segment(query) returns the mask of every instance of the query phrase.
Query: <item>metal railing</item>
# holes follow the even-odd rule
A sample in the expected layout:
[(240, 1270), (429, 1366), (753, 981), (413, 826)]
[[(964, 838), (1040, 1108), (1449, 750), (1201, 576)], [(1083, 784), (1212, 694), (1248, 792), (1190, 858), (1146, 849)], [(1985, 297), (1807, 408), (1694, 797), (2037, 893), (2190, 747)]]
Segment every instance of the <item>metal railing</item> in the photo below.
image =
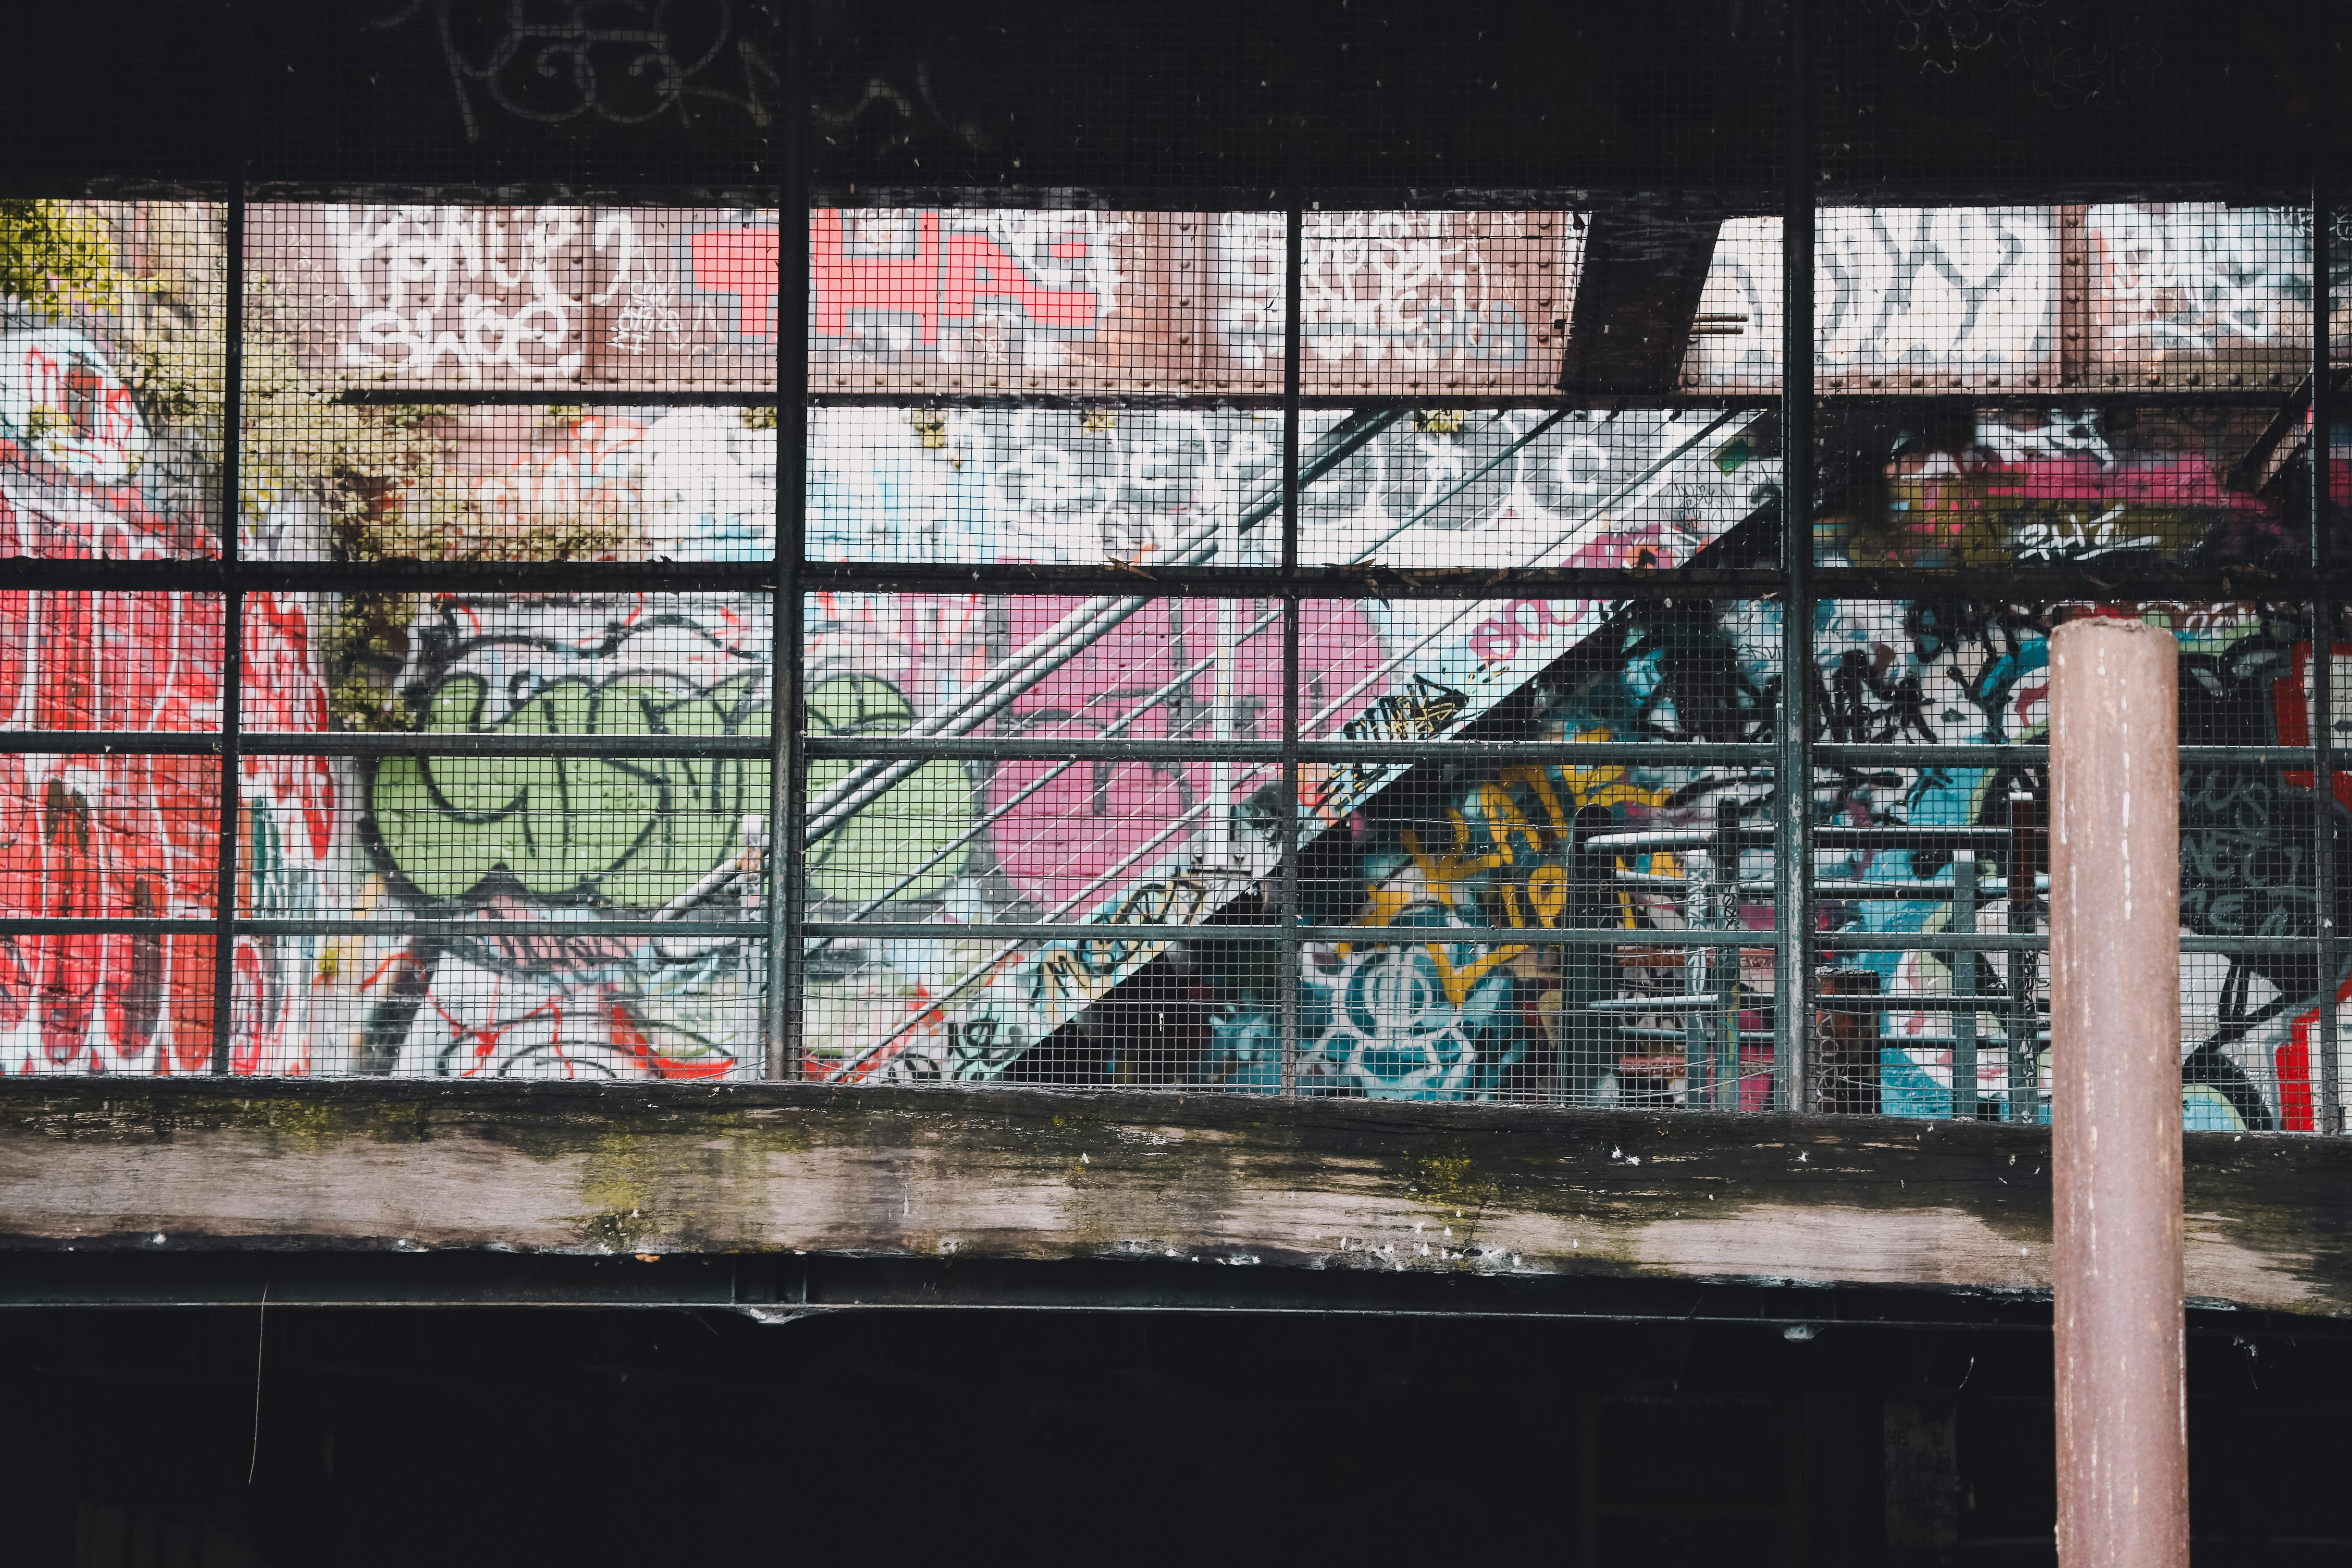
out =
[[(762, 563), (285, 562), (250, 558), (240, 523), (247, 203), (241, 190), (227, 203), (227, 330), (217, 555), (194, 561), (27, 560), (10, 563), (13, 589), (217, 594), (223, 606), (220, 729), (205, 733), (54, 730), (0, 731), (0, 752), (209, 756), (219, 762), (214, 913), (205, 918), (58, 915), (0, 919), (0, 936), (212, 935), (212, 1072), (229, 1072), (238, 938), (283, 934), (506, 938), (581, 935), (580, 921), (545, 919), (297, 918), (240, 911), (242, 765), (247, 758), (731, 758), (769, 763), (758, 859), (729, 873), (759, 884), (759, 919), (712, 919), (686, 905), (643, 918), (598, 918), (598, 934), (749, 940), (763, 943), (767, 1076), (804, 1076), (803, 967), (845, 942), (876, 941), (1124, 944), (1132, 962), (1191, 941), (1274, 948), (1283, 1089), (1297, 1092), (1302, 1027), (1297, 973), (1309, 946), (1426, 944), (1426, 932), (1309, 921), (1299, 878), (1313, 802), (1303, 798), (1302, 768), (1330, 763), (1388, 781), (1423, 766), (1730, 765), (1810, 782), (1818, 767), (2032, 769), (2048, 762), (2042, 746), (1829, 741), (1799, 679), (1756, 741), (1350, 741), (1325, 735), (1402, 663), (1395, 658), (1310, 712), (1302, 700), (1301, 605), (1320, 597), (1467, 601), (1466, 616), (1503, 600), (1748, 598), (1780, 604), (1780, 668), (1812, 670), (1811, 609), (1826, 598), (2263, 598), (2303, 605), (2313, 626), (2334, 625), (2348, 584), (2329, 551), (2326, 483), (2311, 485), (2309, 574), (2292, 582), (2255, 568), (2095, 562), (1967, 570), (1822, 567), (1813, 562), (1811, 465), (1786, 464), (1773, 505), (1783, 521), (1777, 563), (1628, 569), (1560, 565), (1554, 539), (1491, 571), (1379, 561), (1379, 552), (1536, 444), (1569, 415), (1561, 401), (1458, 395), (1348, 399), (1349, 416), (1302, 452), (1303, 413), (1335, 402), (1301, 392), (1301, 272), (1311, 192), (1284, 201), (1285, 382), (1282, 395), (916, 398), (926, 406), (1268, 407), (1284, 420), (1279, 472), (1228, 515), (1194, 522), (1154, 566), (819, 562), (807, 554), (808, 410), (879, 400), (808, 387), (806, 320), (782, 311), (774, 394), (562, 392), (581, 401), (777, 407), (776, 550)], [(1608, 857), (1610, 888), (1682, 895), (1693, 911), (1680, 928), (1582, 924), (1446, 929), (1446, 941), (1583, 951), (1637, 945), (1681, 952), (1683, 987), (1670, 994), (1603, 995), (1595, 965), (1580, 967), (1570, 1032), (1591, 1045), (1589, 1020), (1675, 1016), (1677, 1026), (1609, 1021), (1612, 1039), (1680, 1046), (1682, 1106), (1738, 1109), (1748, 1077), (1764, 1077), (1773, 1108), (1822, 1110), (1821, 1020), (1894, 1009), (1948, 1016), (1954, 1115), (1976, 1115), (1983, 1053), (2006, 1052), (2000, 1115), (2036, 1115), (2032, 1041), (2043, 1034), (2028, 973), (2047, 941), (2032, 930), (2033, 885), (2021, 871), (1988, 882), (1973, 873), (1990, 851), (2023, 866), (2034, 827), (1852, 827), (1815, 822), (1811, 809), (1780, 809), (1768, 828), (1726, 817), (1715, 830), (1610, 831), (1580, 840), (1574, 852)], [(615, 736), (256, 731), (245, 727), (245, 605), (277, 591), (362, 594), (721, 592), (769, 599), (773, 721), (765, 734)], [(1114, 922), (1070, 917), (1136, 860), (1097, 876), (1040, 919), (961, 923), (884, 919), (896, 896), (1073, 766), (1096, 762), (1241, 762), (1274, 770), (1275, 853), (1245, 879), (1265, 895), (1263, 920)], [(978, 732), (1150, 604), (1181, 595), (1264, 601), (1249, 632), (1280, 638), (1283, 673), (1279, 739), (1169, 740), (1124, 733), (1168, 689), (1133, 701), (1093, 738), (1038, 741)], [(1088, 596), (901, 735), (841, 737), (812, 733), (806, 722), (805, 605), (812, 593)], [(1492, 405), (1545, 413), (1344, 562), (1300, 560), (1302, 500), (1412, 408)], [(806, 856), (932, 762), (1045, 763), (1049, 771), (835, 919), (810, 896)], [(1888, 952), (2007, 955), (2005, 994), (1980, 993), (1974, 963), (1955, 963), (1949, 994), (1812, 994), (1824, 955)], [(2308, 842), (2320, 915), (2310, 938), (2184, 936), (2185, 953), (2309, 953), (2320, 976), (2338, 973), (2334, 813), (2321, 809)], [(2273, 767), (2335, 778), (2333, 660), (2312, 661), (2312, 745), (2183, 746), (2182, 765)], [(1780, 448), (1811, 453), (1815, 397), (1811, 289), (1795, 289), (1783, 313)], [(1783, 207), (1782, 275), (1811, 279), (1815, 193), (1804, 90), (1791, 91)], [(1597, 508), (1634, 502), (1669, 465), (1757, 412), (1756, 402), (1673, 394), (1651, 402), (1693, 411), (1687, 433)], [(1940, 932), (1816, 931), (1811, 912), (1823, 898), (1948, 903), (1950, 927)], [(1932, 848), (1952, 853), (1951, 879), (1824, 878), (1816, 863), (1826, 850)], [(2315, 429), (2331, 428), (2327, 224), (2311, 224), (2315, 319), (2308, 410)], [(2316, 1023), (2324, 1123), (2339, 1125), (2335, 1010), (2323, 994)], [(1738, 952), (1770, 949), (1776, 982), (1769, 1007), (1740, 1007)], [(1706, 877), (1628, 869), (1622, 856), (1693, 850), (1711, 867)], [(1219, 561), (1220, 542), (1271, 525), (1275, 565)], [(782, 297), (806, 296), (811, 261), (804, 243), (779, 246)], [(793, 147), (780, 210), (806, 211), (805, 149)], [(1772, 907), (1774, 922), (1725, 941), (1730, 910), (1744, 900)], [(356, 389), (352, 403), (457, 403), (460, 394)], [(2163, 396), (2201, 405), (2260, 401), (2265, 395), (2220, 388)], [(1771, 851), (1771, 879), (1744, 879), (1735, 868), (1748, 849)], [(814, 761), (850, 764), (823, 791), (803, 788)], [(1770, 1069), (1751, 1075), (1740, 1047), (1769, 1037)], [(950, 996), (994, 973), (992, 959), (948, 983)], [(2007, 905), (2007, 931), (1978, 929), (1990, 900)], [(1769, 1012), (1770, 1030), (1741, 1028), (1738, 1012)], [(496, 389), (469, 399), (486, 404), (539, 399)]]

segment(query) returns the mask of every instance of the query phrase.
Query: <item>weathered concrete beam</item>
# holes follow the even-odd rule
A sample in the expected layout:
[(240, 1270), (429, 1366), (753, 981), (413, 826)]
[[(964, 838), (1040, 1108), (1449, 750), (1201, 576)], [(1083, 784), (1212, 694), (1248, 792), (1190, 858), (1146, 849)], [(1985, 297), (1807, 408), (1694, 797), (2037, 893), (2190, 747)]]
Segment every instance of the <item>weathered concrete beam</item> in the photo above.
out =
[[(1430, 1275), (1720, 1280), (2045, 1291), (2051, 1277), (2048, 1131), (1986, 1123), (1532, 1110), (1167, 1094), (917, 1090), (777, 1084), (727, 1086), (20, 1079), (0, 1086), (0, 1247), (169, 1252), (493, 1249), (575, 1255), (776, 1253), (939, 1259), (1168, 1259)], [(2190, 1133), (2186, 1143), (2190, 1294), (2249, 1308), (2352, 1317), (2352, 1141)]]

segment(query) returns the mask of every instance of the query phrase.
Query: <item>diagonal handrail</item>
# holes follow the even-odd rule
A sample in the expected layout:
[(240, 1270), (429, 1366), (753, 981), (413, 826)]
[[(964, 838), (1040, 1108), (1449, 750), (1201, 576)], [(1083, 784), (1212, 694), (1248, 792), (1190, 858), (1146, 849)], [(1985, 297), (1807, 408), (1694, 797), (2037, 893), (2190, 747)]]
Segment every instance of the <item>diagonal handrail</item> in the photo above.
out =
[[(1092, 597), (987, 671), (958, 702), (924, 719), (907, 731), (908, 739), (966, 734), (1010, 707), (1019, 697), (1150, 602), (1149, 595)], [(803, 843), (813, 846), (919, 768), (919, 761), (863, 763), (809, 805)], [(1299, 482), (1302, 487), (1324, 477), (1400, 418), (1402, 411), (1391, 408), (1356, 413), (1335, 427), (1314, 458), (1300, 467)], [(1171, 547), (1171, 564), (1201, 564), (1214, 556), (1221, 522), (1213, 518), (1187, 529)], [(1246, 532), (1281, 510), (1281, 495), (1276, 491), (1265, 494), (1239, 513), (1234, 532)]]
[[(974, 965), (930, 998), (925, 1007), (901, 1022), (892, 1032), (827, 1071), (827, 1077), (837, 1081), (855, 1074), (919, 1026), (923, 1018), (996, 973), (1021, 943), (1013, 942), (1003, 952)], [(1570, 530), (1645, 491), (1676, 463), (1740, 416), (1740, 411), (1724, 411), (1677, 443), (1606, 498), (1582, 511)], [(1361, 560), (1455, 499), (1509, 456), (1521, 449), (1565, 416), (1564, 410), (1541, 422), (1441, 497), (1368, 546)], [(1468, 610), (1449, 618), (1337, 698), (1326, 703), (1312, 722), (1318, 725), (1468, 616)], [(1133, 860), (1131, 856), (1065, 902), (1061, 910), (1073, 909)], [(985, 926), (940, 926), (943, 941), (984, 935)], [(1539, 554), (1561, 542), (1558, 537), (1537, 549)], [(1165, 840), (1165, 831), (1154, 842)]]

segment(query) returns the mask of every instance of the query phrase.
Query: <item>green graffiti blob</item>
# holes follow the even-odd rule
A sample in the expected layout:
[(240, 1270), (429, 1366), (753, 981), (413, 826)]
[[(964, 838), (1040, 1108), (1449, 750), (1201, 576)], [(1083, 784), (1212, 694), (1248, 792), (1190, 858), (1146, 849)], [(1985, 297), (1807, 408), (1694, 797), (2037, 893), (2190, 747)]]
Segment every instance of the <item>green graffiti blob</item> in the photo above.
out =
[[(369, 787), (369, 806), (383, 851), (415, 894), (434, 903), (460, 903), (501, 872), (541, 901), (656, 910), (686, 893), (739, 851), (744, 816), (765, 817), (770, 769), (764, 758), (387, 757), (377, 765)], [(548, 683), (499, 725), (482, 725), (488, 687), (478, 676), (456, 674), (436, 689), (422, 728), (425, 733), (722, 735), (765, 731), (767, 709), (745, 707), (749, 676), (694, 694), (638, 676), (598, 685), (576, 677)], [(936, 897), (961, 869), (962, 856), (946, 850), (971, 826), (971, 787), (960, 763), (929, 763), (811, 848), (808, 874), (813, 895), (865, 901), (914, 874), (896, 900)], [(819, 684), (807, 704), (813, 732), (848, 735), (900, 733), (916, 717), (898, 689), (876, 677), (841, 676)], [(856, 764), (830, 759), (813, 763), (808, 790), (819, 795)]]
[[(807, 874), (812, 895), (864, 903), (889, 890), (904, 878), (914, 878), (894, 899), (917, 900), (938, 896), (961, 870), (965, 857), (950, 848), (971, 826), (974, 791), (961, 763), (929, 762), (809, 849)], [(877, 676), (852, 674), (831, 677), (814, 685), (806, 702), (810, 733), (832, 736), (879, 736), (903, 732), (915, 722), (916, 713), (898, 687)], [(859, 764), (851, 760), (817, 759), (809, 767), (809, 795), (820, 797)]]
[[(388, 757), (377, 766), (369, 793), (370, 807), (385, 850), (415, 891), (436, 901), (461, 900), (501, 870), (541, 900), (647, 909), (669, 903), (737, 851), (742, 816), (764, 813), (769, 765), (757, 758)], [(748, 677), (693, 695), (644, 678), (620, 678), (603, 685), (572, 678), (550, 682), (488, 733), (559, 736), (633, 733), (715, 736), (765, 729), (766, 710), (742, 708)], [(422, 728), (426, 732), (480, 732), (488, 688), (479, 677), (459, 673), (436, 689)]]

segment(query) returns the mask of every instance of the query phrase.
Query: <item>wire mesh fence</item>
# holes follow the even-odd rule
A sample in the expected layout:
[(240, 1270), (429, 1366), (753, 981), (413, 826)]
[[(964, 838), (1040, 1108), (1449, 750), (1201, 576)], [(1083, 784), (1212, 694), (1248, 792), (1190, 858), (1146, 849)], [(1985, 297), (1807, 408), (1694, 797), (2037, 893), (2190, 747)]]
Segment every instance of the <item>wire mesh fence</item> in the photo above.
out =
[(13, 238), (0, 347), (0, 521), (25, 584), (0, 590), (0, 1068), (11, 1072), (426, 1074), (950, 1082), (2037, 1121), (2048, 1107), (2046, 637), (2070, 617), (2129, 615), (2171, 629), (2182, 658), (2182, 1086), (2189, 1125), (2306, 1131), (2332, 1126), (2339, 1077), (2340, 684), (2352, 647), (2326, 568), (2346, 500), (2342, 215), (2315, 234), (2310, 205), (1869, 203), (1870, 164), (1814, 137), (1784, 211), (1461, 186), (1437, 204), (1308, 188), (1003, 203), (976, 191), (742, 200), (27, 202)]

